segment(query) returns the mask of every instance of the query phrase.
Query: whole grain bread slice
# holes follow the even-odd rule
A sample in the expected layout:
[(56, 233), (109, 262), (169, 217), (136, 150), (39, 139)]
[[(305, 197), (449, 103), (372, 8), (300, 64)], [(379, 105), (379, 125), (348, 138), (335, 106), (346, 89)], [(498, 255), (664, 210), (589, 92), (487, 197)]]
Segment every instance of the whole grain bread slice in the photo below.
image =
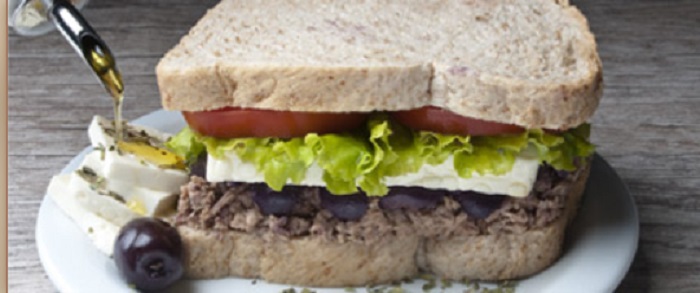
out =
[(581, 124), (592, 116), (601, 95), (601, 67), (594, 38), (583, 15), (566, 1), (538, 0), (411, 0), (403, 1), (257, 0), (253, 1), (223, 0), (202, 18), (180, 42), (162, 58), (157, 67), (157, 77), (164, 108), (170, 110), (201, 111), (230, 106), (279, 110), (340, 112), (409, 109), (430, 105), (441, 107), (465, 116), (535, 128), (565, 129)]

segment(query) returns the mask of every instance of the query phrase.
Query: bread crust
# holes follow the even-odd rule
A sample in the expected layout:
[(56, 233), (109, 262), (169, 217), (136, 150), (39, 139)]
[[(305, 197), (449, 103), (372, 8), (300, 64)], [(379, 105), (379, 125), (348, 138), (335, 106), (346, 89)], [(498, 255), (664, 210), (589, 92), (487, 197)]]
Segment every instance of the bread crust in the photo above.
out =
[(265, 253), (263, 238), (256, 235), (232, 231), (222, 232), (210, 230), (200, 230), (185, 226), (179, 226), (177, 229), (183, 240), (185, 255), (185, 269), (189, 278), (199, 279), (214, 278), (221, 278), (231, 276), (236, 276), (248, 278), (260, 277), (261, 267), (260, 257)]
[(403, 67), (357, 68), (291, 67), (217, 66), (197, 69), (187, 73), (180, 73), (163, 65), (157, 68), (157, 76), (164, 108), (170, 110), (211, 110), (229, 106), (236, 107), (313, 112), (367, 112), (377, 110), (404, 109), (416, 108), (430, 103), (429, 84), (425, 81), (431, 79), (431, 70), (428, 64)]
[(419, 273), (414, 256), (419, 246), (419, 240), (418, 236), (400, 237), (388, 235), (382, 241), (368, 245), (356, 242), (330, 243), (320, 237), (308, 237), (292, 240), (271, 241), (268, 245), (262, 259), (261, 277), (270, 282), (303, 286), (336, 287), (359, 286), (378, 284), (383, 284), (412, 277)]
[(394, 236), (388, 236), (381, 241), (370, 245), (355, 242), (331, 243), (320, 237), (309, 237), (293, 239), (277, 239), (270, 241), (263, 240), (262, 236), (236, 231), (208, 231), (195, 229), (185, 226), (178, 226), (178, 230), (185, 245), (185, 268), (187, 277), (192, 279), (221, 278), (232, 276), (248, 278), (261, 278), (269, 282), (305, 286), (333, 287), (362, 286), (369, 284), (383, 284), (415, 276), (418, 271), (414, 256), (419, 247), (420, 239), (416, 236), (398, 238)]
[(455, 236), (445, 240), (426, 240), (422, 251), (418, 255), (421, 265), (421, 269), (434, 273), (442, 277), (457, 280), (491, 280), (496, 281), (523, 278), (542, 271), (556, 261), (561, 254), (566, 228), (576, 215), (591, 167), (587, 166), (571, 189), (568, 196), (565, 211), (558, 219), (549, 225), (540, 229), (535, 229), (522, 233), (469, 236)]
[(380, 242), (368, 244), (355, 242), (339, 242), (311, 236), (306, 237), (265, 239), (261, 236), (235, 231), (203, 231), (184, 226), (178, 227), (185, 244), (186, 256), (186, 273), (189, 278), (220, 278), (230, 276), (265, 279), (270, 282), (303, 286), (330, 287), (360, 286), (382, 284), (414, 277), (420, 271), (434, 273), (441, 277), (456, 280), (502, 280), (522, 278), (540, 272), (557, 260), (561, 253), (566, 227), (576, 214), (590, 169), (589, 163), (570, 189), (565, 210), (558, 219), (547, 226), (518, 233), (487, 235), (456, 235), (445, 239), (435, 240), (411, 236), (398, 238), (389, 234)]
[[(584, 17), (579, 10), (563, 1), (537, 0), (534, 5), (556, 17), (554, 27), (563, 27), (560, 31), (522, 36), (527, 58), (515, 54), (509, 59), (490, 56), (489, 50), (479, 53), (467, 53), (474, 39), (480, 40), (480, 33), (467, 30), (468, 37), (448, 34), (452, 29), (435, 24), (436, 36), (421, 32), (426, 27), (419, 20), (433, 13), (430, 4), (415, 4), (422, 1), (408, 1), (406, 5), (414, 5), (420, 17), (407, 23), (388, 17), (386, 21), (395, 23), (367, 27), (356, 24), (343, 24), (329, 15), (325, 19), (309, 20), (308, 31), (327, 24), (330, 34), (348, 34), (347, 42), (330, 45), (337, 48), (312, 48), (318, 36), (306, 31), (306, 26), (278, 19), (262, 24), (255, 22), (237, 25), (228, 15), (240, 11), (265, 13), (246, 6), (245, 1), (225, 0), (208, 12), (181, 42), (163, 57), (156, 69), (163, 107), (169, 110), (199, 111), (216, 109), (227, 106), (292, 111), (325, 112), (357, 112), (406, 110), (430, 105), (448, 109), (460, 115), (486, 120), (519, 125), (528, 128), (567, 129), (582, 124), (593, 115), (602, 94), (602, 66), (597, 53), (595, 40)], [(257, 41), (258, 34), (244, 35), (233, 44), (216, 40), (235, 37), (226, 34), (243, 34), (247, 27), (260, 25), (264, 37), (276, 39), (272, 46), (264, 41)], [(425, 35), (426, 40), (408, 41), (384, 35), (386, 29), (399, 25), (409, 26), (402, 29), (408, 34), (415, 32), (416, 38)], [(294, 37), (303, 39), (310, 46), (299, 48), (293, 46), (294, 38), (277, 35), (286, 25), (295, 29)], [(481, 20), (478, 16), (466, 23), (450, 18), (446, 21), (469, 28), (476, 27), (484, 22), (497, 26), (500, 21)], [(475, 5), (514, 6), (517, 1), (469, 1)], [(329, 56), (339, 55), (334, 59), (323, 55), (304, 58), (305, 50), (328, 51)], [(456, 1), (430, 1), (430, 3), (467, 10)], [(368, 8), (351, 16), (364, 22), (372, 10)], [(365, 51), (377, 52), (356, 62), (346, 60)], [(555, 50), (563, 51), (554, 58), (542, 61), (539, 56)], [(251, 61), (257, 51), (265, 51), (271, 58)], [(231, 31), (216, 26), (230, 21)], [(267, 60), (288, 53), (293, 57)], [(518, 46), (503, 49), (507, 52), (520, 50)], [(486, 65), (477, 63), (485, 57), (490, 58)], [(500, 34), (493, 39), (507, 37), (507, 30)], [(354, 1), (349, 1), (344, 8), (352, 9)], [(530, 69), (510, 74), (520, 67)], [(431, 35), (434, 42), (446, 44), (431, 46)], [(357, 39), (362, 40), (364, 45), (356, 46)], [(320, 0), (319, 5), (334, 5)], [(294, 13), (304, 8), (292, 7)], [(504, 67), (499, 70), (488, 70), (492, 67)], [(503, 25), (520, 25), (506, 21)], [(313, 3), (303, 1), (293, 5)], [(217, 30), (227, 31), (217, 36)], [(376, 28), (378, 36), (371, 35)], [(272, 6), (285, 4), (275, 2)]]

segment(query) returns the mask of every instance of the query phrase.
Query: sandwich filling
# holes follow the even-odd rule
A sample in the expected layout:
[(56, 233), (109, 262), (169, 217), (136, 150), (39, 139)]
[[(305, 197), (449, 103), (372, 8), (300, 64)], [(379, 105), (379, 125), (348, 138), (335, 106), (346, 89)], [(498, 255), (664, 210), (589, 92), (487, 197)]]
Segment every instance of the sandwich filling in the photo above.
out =
[[(400, 176), (409, 176), (429, 167), (448, 163), (448, 172), (464, 179), (488, 175), (501, 176), (513, 171), (517, 161), (529, 160), (548, 164), (558, 170), (574, 171), (576, 158), (589, 156), (594, 150), (587, 140), (589, 132), (588, 124), (562, 133), (552, 133), (540, 130), (527, 130), (520, 133), (485, 136), (472, 136), (419, 131), (404, 126), (382, 114), (376, 114), (369, 117), (365, 126), (340, 133), (309, 133), (303, 136), (290, 138), (267, 137), (218, 138), (200, 134), (187, 127), (168, 142), (169, 147), (191, 161), (205, 153), (213, 158), (212, 171), (225, 162), (231, 164), (238, 159), (242, 163), (208, 175), (222, 181), (248, 181), (245, 175), (237, 177), (234, 169), (252, 166), (270, 188), (279, 192), (285, 185), (310, 185), (302, 183), (321, 177), (322, 181), (313, 182), (326, 188), (334, 195), (348, 195), (361, 191), (371, 196), (382, 196), (388, 193), (388, 183)], [(530, 163), (530, 172), (522, 172), (532, 181), (534, 165)], [(519, 197), (527, 194), (521, 191)]]
[(499, 195), (487, 195), (471, 191), (463, 192), (413, 187), (393, 187), (388, 195), (383, 197), (369, 197), (363, 194), (344, 196), (334, 196), (322, 187), (288, 186), (280, 193), (271, 192), (264, 184), (223, 182), (213, 183), (196, 176), (182, 188), (175, 222), (179, 225), (187, 225), (198, 229), (220, 231), (236, 231), (256, 234), (268, 239), (302, 237), (306, 236), (319, 237), (332, 241), (370, 243), (381, 241), (382, 237), (416, 235), (431, 239), (441, 239), (453, 236), (519, 233), (548, 226), (563, 214), (569, 192), (582, 176), (585, 165), (582, 161), (581, 167), (572, 172), (555, 171), (551, 166), (541, 166), (538, 171), (536, 184), (526, 197), (518, 198)]
[[(588, 142), (589, 128), (586, 124), (564, 131), (524, 129), (511, 125), (480, 121), (460, 116), (445, 110), (423, 109), (395, 113), (339, 114), (338, 118), (308, 125), (309, 118), (319, 114), (300, 114), (303, 119), (287, 112), (256, 110), (223, 109), (224, 110), (184, 115), (190, 125), (168, 141), (167, 146), (190, 162), (192, 181), (183, 187), (178, 207), (177, 223), (204, 229), (245, 231), (287, 237), (317, 235), (341, 240), (370, 241), (383, 234), (424, 233), (446, 236), (457, 234), (475, 235), (523, 231), (544, 226), (558, 218), (564, 208), (568, 191), (579, 178), (586, 160), (593, 153), (593, 146)], [(251, 121), (270, 122), (262, 118), (286, 117), (272, 127), (255, 128)], [(223, 123), (206, 115), (231, 121), (235, 127), (209, 127)], [(342, 127), (328, 127), (336, 119)]]

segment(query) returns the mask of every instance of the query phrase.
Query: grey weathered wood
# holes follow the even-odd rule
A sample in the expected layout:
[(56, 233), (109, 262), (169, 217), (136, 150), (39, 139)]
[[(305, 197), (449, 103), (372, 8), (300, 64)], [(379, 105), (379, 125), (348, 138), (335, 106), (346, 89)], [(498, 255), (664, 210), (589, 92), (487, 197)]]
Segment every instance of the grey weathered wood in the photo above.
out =
[[(598, 41), (605, 72), (605, 96), (592, 122), (595, 128), (593, 138), (599, 153), (607, 159), (628, 185), (637, 202), (642, 223), (639, 251), (629, 273), (619, 288), (620, 292), (696, 292), (700, 287), (700, 154), (700, 1), (615, 0), (579, 0), (574, 2), (587, 16)], [(44, 274), (36, 252), (34, 228), (37, 211), (49, 179), (88, 143), (85, 128), (93, 114), (111, 115), (111, 102), (86, 68), (57, 33), (35, 38), (10, 37), (9, 101), (9, 286), (12, 292), (48, 292), (56, 290)], [(157, 61), (215, 1), (185, 0), (135, 1), (115, 1), (93, 0), (85, 11), (86, 16), (115, 52), (126, 83), (125, 117), (132, 119), (161, 108), (153, 70)]]

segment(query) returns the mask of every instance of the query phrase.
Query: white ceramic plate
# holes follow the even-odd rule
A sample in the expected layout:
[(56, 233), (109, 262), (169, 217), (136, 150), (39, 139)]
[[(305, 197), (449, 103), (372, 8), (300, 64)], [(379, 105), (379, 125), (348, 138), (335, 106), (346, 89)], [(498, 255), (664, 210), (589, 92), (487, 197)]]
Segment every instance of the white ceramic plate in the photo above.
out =
[[(636, 251), (638, 238), (638, 218), (635, 204), (626, 187), (612, 168), (600, 156), (595, 156), (583, 203), (579, 214), (568, 233), (564, 254), (554, 265), (541, 273), (518, 283), (516, 292), (613, 292), (627, 271)], [(78, 228), (49, 198), (45, 197), (39, 211), (36, 229), (36, 240), (41, 261), (49, 277), (61, 292), (126, 292), (131, 291), (121, 279), (111, 259), (98, 251)], [(230, 278), (219, 280), (182, 281), (168, 291), (177, 292), (279, 292), (290, 286), (268, 284), (258, 280), (254, 285), (251, 280)], [(160, 110), (139, 118), (134, 123), (154, 127), (174, 134), (185, 125), (179, 113)], [(78, 166), (89, 149), (85, 149), (63, 169), (63, 173), (71, 172)], [(424, 292), (421, 288), (423, 281), (417, 281), (410, 284), (403, 284), (402, 288), (407, 292)], [(432, 292), (464, 292), (464, 285), (455, 284), (445, 290), (436, 289)], [(316, 292), (345, 292), (345, 289), (323, 289)], [(363, 288), (356, 292), (365, 292)]]

